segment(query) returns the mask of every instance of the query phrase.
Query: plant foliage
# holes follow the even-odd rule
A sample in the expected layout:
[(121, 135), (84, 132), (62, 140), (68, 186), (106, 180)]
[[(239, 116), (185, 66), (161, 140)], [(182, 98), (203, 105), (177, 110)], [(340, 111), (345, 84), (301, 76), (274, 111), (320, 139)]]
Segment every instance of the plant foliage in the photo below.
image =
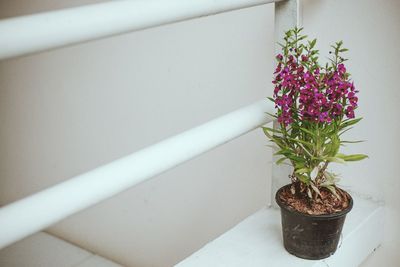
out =
[(358, 141), (345, 141), (341, 139), (343, 133), (351, 129), (362, 118), (355, 118), (355, 111), (358, 106), (357, 91), (344, 64), (347, 59), (341, 55), (349, 50), (344, 48), (342, 40), (331, 46), (329, 62), (322, 67), (319, 63), (319, 51), (315, 48), (317, 39), (307, 40), (307, 36), (302, 34), (302, 28), (294, 28), (285, 33), (284, 41), (281, 45), (283, 53), (276, 55), (277, 63), (273, 83), (275, 87), (273, 97), (267, 98), (275, 103), (276, 113), (271, 115), (277, 119), (280, 127), (275, 129), (263, 127), (264, 132), (269, 139), (278, 146), (278, 151), (274, 154), (282, 156), (277, 160), (277, 165), (287, 162), (294, 167), (291, 177), (293, 183), (301, 184), (298, 190), (316, 200), (320, 195), (320, 190), (323, 186), (339, 197), (336, 191), (337, 176), (326, 169), (330, 163), (342, 163), (361, 160), (368, 156), (362, 154), (344, 155), (339, 152), (341, 145)]

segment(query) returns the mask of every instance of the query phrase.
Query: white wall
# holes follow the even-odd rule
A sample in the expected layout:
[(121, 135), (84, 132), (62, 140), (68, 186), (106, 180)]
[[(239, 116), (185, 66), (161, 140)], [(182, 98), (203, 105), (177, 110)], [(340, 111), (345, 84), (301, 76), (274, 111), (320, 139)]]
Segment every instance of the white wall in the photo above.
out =
[[(141, 148), (269, 94), (273, 54), (273, 4), (148, 30), (27, 57), (0, 62), (0, 145), (2, 149), (0, 164), (0, 203), (4, 204), (19, 198)], [(269, 198), (268, 184), (270, 151), (264, 146), (266, 142), (259, 131), (250, 134), (77, 215), (51, 228), (50, 232), (128, 266), (167, 266), (177, 261), (263, 205)], [(398, 192), (400, 185), (398, 174), (400, 126), (396, 108), (400, 98), (397, 77), (400, 70), (398, 44), (400, 40), (400, 2), (393, 0), (388, 1), (356, 0), (304, 0), (304, 24), (309, 35), (318, 37), (321, 52), (325, 52), (328, 43), (342, 38), (349, 49), (349, 68), (360, 91), (360, 107), (358, 111), (365, 119), (347, 136), (367, 140), (366, 143), (350, 146), (347, 151), (367, 153), (371, 159), (339, 168), (345, 187), (386, 201), (386, 240), (382, 247), (364, 266), (395, 266), (400, 259), (397, 253), (400, 200)], [(5, 17), (89, 2), (36, 0), (32, 1), (0, 1), (0, 15)]]
[[(166, 26), (30, 56), (0, 62), (0, 145), (1, 149), (0, 172), (0, 204), (5, 204), (156, 142), (270, 94), (273, 51), (273, 4), (253, 8)], [(265, 205), (269, 198), (270, 152), (261, 131), (256, 131), (138, 186), (94, 207), (69, 218), (49, 229), (51, 233), (128, 266), (168, 266), (180, 260), (251, 213)], [(0, 1), (1, 18), (87, 3), (91, 1), (36, 1)]]
[(398, 225), (400, 224), (400, 197), (399, 192), (400, 186), (398, 170), (400, 159), (399, 153), (400, 121), (398, 117), (399, 112), (400, 92), (398, 80), (400, 69), (400, 51), (398, 45), (400, 41), (400, 2), (396, 0), (381, 1), (367, 0), (318, 0), (304, 0), (304, 25), (308, 34), (317, 37), (323, 54), (331, 41), (343, 40), (345, 46), (351, 50), (347, 53), (350, 58), (348, 66), (357, 87), (360, 91), (360, 108), (356, 111), (365, 119), (348, 134), (348, 138), (363, 139), (368, 142), (350, 146), (346, 151), (366, 153), (370, 158), (362, 162), (350, 164), (346, 167), (341, 166), (336, 169), (343, 175), (342, 183), (345, 187), (374, 197), (378, 199), (384, 199), (386, 203), (386, 225), (382, 227), (386, 234), (384, 243), (377, 253), (366, 262), (364, 266), (398, 266), (400, 259), (398, 252), (400, 233)]

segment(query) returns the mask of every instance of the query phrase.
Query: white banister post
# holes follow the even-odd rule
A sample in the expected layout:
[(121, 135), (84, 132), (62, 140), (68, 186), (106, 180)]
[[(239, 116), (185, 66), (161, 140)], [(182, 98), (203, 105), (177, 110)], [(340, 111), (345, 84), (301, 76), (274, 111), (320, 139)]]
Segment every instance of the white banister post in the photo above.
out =
[[(282, 41), (285, 31), (296, 26), (300, 27), (302, 23), (302, 17), (301, 0), (289, 0), (285, 1), (277, 2), (275, 4), (275, 47), (275, 54), (279, 54), (282, 48), (276, 43)], [(282, 186), (290, 182), (288, 176), (292, 171), (292, 167), (285, 165), (276, 165), (277, 156), (273, 156), (271, 185), (271, 202), (272, 206), (276, 208), (278, 207), (275, 201), (275, 194), (278, 189)], [(278, 122), (274, 121), (274, 128), (279, 128)], [(274, 65), (276, 63), (274, 59)]]

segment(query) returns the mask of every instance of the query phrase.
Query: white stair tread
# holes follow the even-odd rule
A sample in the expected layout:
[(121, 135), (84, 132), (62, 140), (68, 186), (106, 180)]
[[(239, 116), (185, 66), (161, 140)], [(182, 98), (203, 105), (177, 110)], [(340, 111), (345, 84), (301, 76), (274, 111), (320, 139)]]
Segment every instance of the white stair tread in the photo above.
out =
[(94, 255), (89, 258), (85, 260), (79, 264), (73, 267), (122, 267), (122, 266), (104, 258), (97, 255)]
[(44, 232), (39, 232), (1, 250), (0, 251), (0, 266), (11, 267), (93, 267), (120, 267), (120, 265), (110, 261), (67, 242)]
[(291, 255), (284, 249), (282, 243), (281, 230), (280, 211), (272, 208), (263, 209), (250, 216), (236, 226), (208, 244), (175, 266), (179, 267), (202, 267), (206, 266), (221, 267), (241, 267), (245, 266), (258, 267), (284, 267), (288, 266), (305, 267), (358, 267), (362, 262), (373, 250), (379, 246), (383, 239), (383, 217), (384, 208), (372, 201), (353, 196), (354, 202), (353, 210), (347, 215), (343, 231), (343, 239), (341, 244), (336, 253), (327, 259), (314, 261), (301, 259)]

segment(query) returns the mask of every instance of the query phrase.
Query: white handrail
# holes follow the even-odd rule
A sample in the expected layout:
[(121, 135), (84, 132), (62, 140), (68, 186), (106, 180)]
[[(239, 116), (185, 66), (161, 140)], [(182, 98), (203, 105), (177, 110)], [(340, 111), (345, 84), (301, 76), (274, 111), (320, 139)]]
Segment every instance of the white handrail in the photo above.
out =
[(281, 0), (165, 0), (124, 0), (96, 4), (79, 7), (0, 20), (0, 59), (8, 58), (46, 50), (119, 34), (189, 19), (269, 3), (276, 2)]
[(27, 236), (43, 229), (73, 214), (121, 192), (156, 175), (161, 173), (246, 133), (273, 120), (270, 116), (266, 115), (267, 112), (273, 113), (273, 106), (268, 100), (263, 100), (237, 110), (165, 140), (125, 157), (100, 167), (8, 205), (0, 209), (0, 249)]

